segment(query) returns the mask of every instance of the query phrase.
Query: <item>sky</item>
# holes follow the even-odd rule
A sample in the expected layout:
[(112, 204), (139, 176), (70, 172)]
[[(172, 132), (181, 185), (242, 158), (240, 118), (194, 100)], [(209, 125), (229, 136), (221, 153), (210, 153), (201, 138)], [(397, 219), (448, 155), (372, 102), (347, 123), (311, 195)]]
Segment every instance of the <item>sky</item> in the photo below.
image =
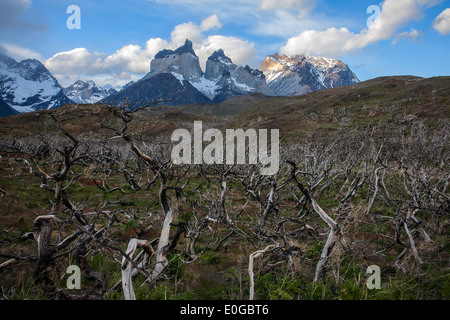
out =
[[(150, 62), (161, 49), (176, 49), (188, 39), (192, 41), (203, 69), (209, 56), (216, 50), (221, 49), (237, 64), (259, 68), (260, 63), (269, 55), (276, 53), (292, 56), (301, 54), (322, 56), (343, 60), (362, 81), (382, 76), (411, 75), (424, 77), (450, 76), (450, 0), (387, 0), (380, 2), (375, 0), (343, 1), (325, 0), (107, 0), (0, 0), (0, 51), (19, 61), (30, 58), (38, 59), (46, 66), (65, 88), (77, 80), (92, 80), (101, 86), (111, 85), (118, 88), (133, 80), (139, 80), (150, 71)], [(74, 11), (73, 5), (80, 9)]]

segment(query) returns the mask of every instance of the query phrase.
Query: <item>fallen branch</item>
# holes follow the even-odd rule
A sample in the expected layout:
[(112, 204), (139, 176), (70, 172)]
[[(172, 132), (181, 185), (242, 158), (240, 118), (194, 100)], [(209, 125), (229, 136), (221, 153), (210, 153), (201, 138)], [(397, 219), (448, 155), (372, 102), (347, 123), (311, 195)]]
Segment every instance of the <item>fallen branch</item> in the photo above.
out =
[(17, 263), (18, 261), (15, 259), (11, 259), (1, 264), (0, 265), (0, 272), (4, 271), (2, 270), (13, 264)]

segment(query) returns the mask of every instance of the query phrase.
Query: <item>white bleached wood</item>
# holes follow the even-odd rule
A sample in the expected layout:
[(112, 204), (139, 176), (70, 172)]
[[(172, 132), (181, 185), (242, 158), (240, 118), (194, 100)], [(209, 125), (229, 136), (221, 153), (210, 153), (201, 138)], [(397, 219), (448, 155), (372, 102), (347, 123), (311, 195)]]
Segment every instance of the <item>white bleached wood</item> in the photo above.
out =
[(263, 254), (272, 249), (276, 246), (272, 245), (271, 245), (262, 250), (260, 250), (250, 254), (249, 259), (249, 265), (248, 269), (250, 280), (250, 289), (249, 300), (254, 300), (254, 270), (253, 272), (254, 259), (258, 258)]
[[(124, 256), (122, 259), (122, 286), (125, 300), (136, 300), (132, 282), (132, 276), (133, 264)], [(132, 259), (138, 247), (147, 247), (151, 248), (151, 243), (145, 240), (132, 239), (129, 243), (126, 252), (127, 256)]]

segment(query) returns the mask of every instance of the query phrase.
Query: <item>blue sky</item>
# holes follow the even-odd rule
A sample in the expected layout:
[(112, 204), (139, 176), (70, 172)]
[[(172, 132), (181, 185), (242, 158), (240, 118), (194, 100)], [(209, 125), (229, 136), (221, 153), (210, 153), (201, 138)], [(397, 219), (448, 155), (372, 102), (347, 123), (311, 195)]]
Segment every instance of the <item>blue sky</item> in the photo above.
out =
[[(351, 1), (315, 0), (137, 0), (122, 1), (107, 0), (0, 0), (0, 50), (18, 60), (26, 58), (36, 58), (42, 61), (64, 87), (79, 79), (85, 80), (92, 79), (100, 85), (111, 84), (118, 87), (130, 81), (139, 79), (149, 71), (151, 60), (158, 51), (165, 48), (174, 49), (184, 43), (185, 38), (191, 38), (202, 65), (213, 51), (222, 47), (235, 63), (258, 68), (261, 61), (268, 55), (276, 52), (291, 55), (306, 53), (340, 59), (349, 65), (362, 81), (380, 76), (405, 74), (426, 77), (450, 75), (450, 1), (434, 0), (386, 0), (382, 2), (370, 0)], [(70, 5), (77, 5), (81, 11), (81, 30), (71, 30), (67, 28), (66, 22), (70, 15), (65, 12)], [(372, 14), (366, 12), (370, 5), (377, 5), (381, 10), (377, 20), (380, 26), (367, 29), (367, 21)]]

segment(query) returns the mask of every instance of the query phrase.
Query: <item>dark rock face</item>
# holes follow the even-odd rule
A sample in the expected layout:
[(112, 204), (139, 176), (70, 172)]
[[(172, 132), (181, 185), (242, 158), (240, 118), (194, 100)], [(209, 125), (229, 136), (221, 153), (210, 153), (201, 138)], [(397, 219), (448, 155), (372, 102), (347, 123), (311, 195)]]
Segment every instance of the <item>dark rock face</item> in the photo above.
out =
[(214, 52), (214, 53), (207, 59), (215, 62), (230, 63), (231, 65), (232, 61), (229, 57), (227, 57), (222, 49), (218, 49), (220, 50)]
[(121, 104), (127, 99), (132, 103), (132, 108), (137, 108), (150, 102), (159, 100), (168, 105), (182, 105), (200, 103), (210, 104), (211, 100), (192, 86), (188, 81), (179, 81), (174, 75), (166, 73), (162, 73), (140, 81), (135, 84), (128, 87), (117, 94), (109, 97), (104, 100), (105, 103), (114, 104)]
[(159, 52), (155, 57), (155, 59), (162, 59), (167, 57), (171, 55), (181, 55), (187, 53), (189, 53), (195, 56), (197, 55), (193, 49), (193, 45), (191, 41), (190, 40), (186, 40), (185, 44), (177, 49), (175, 51), (166, 49)]

